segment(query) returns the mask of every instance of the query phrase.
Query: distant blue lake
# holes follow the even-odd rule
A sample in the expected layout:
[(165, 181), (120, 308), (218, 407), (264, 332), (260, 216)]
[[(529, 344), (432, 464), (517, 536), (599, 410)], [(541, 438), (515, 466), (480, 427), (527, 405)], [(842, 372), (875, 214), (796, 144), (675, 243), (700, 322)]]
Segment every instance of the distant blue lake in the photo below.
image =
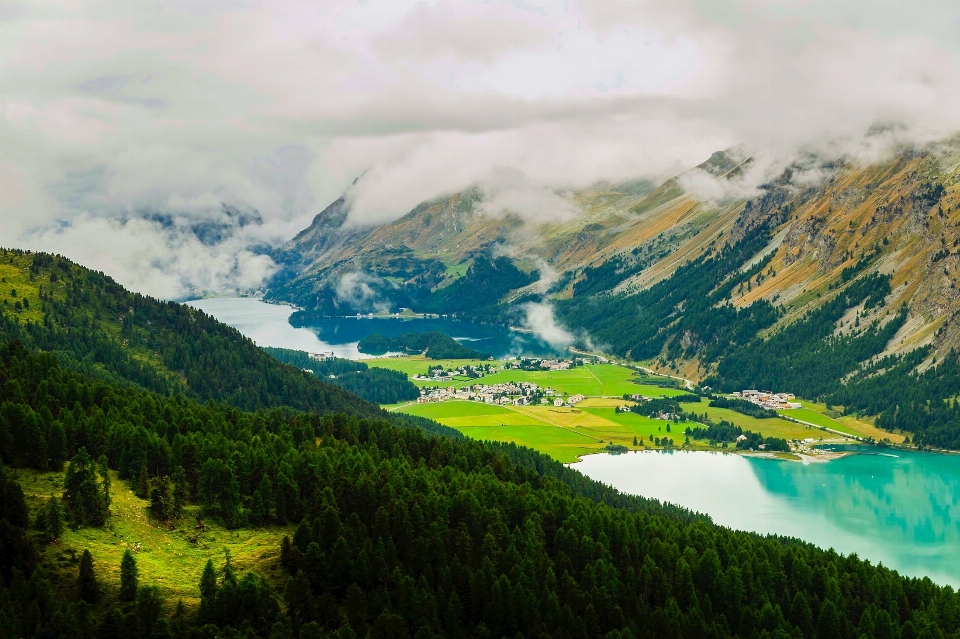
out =
[(937, 583), (960, 585), (960, 456), (906, 451), (892, 451), (858, 446), (849, 448), (862, 453), (823, 463), (806, 464), (709, 452), (639, 452), (620, 455), (592, 454), (572, 466), (587, 475), (623, 491), (674, 503), (711, 516), (716, 523), (736, 529), (796, 537), (845, 554), (853, 553), (911, 576), (928, 576)]
[(370, 357), (357, 351), (357, 342), (371, 334), (380, 333), (390, 337), (407, 332), (439, 331), (478, 351), (489, 353), (495, 357), (512, 355), (550, 356), (559, 354), (550, 345), (530, 334), (513, 331), (503, 327), (477, 324), (447, 319), (328, 318), (303, 328), (294, 328), (288, 321), (294, 309), (285, 305), (268, 304), (253, 298), (212, 298), (187, 302), (188, 304), (206, 312), (222, 322), (234, 327), (260, 345), (316, 352), (334, 352), (337, 356), (354, 359)]

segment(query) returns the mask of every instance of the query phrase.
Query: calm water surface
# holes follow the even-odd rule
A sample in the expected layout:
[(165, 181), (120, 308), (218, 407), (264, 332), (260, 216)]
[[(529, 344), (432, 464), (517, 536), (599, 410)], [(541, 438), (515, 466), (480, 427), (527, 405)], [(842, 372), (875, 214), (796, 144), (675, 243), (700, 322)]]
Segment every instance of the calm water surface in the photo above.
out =
[(873, 447), (855, 447), (865, 452), (825, 463), (806, 464), (707, 452), (638, 452), (619, 455), (589, 455), (573, 466), (587, 475), (624, 491), (678, 504), (709, 515), (719, 524), (741, 530), (793, 536), (845, 554), (854, 553), (874, 563), (880, 562), (907, 575), (928, 576), (936, 582), (960, 586), (960, 457), (903, 451), (879, 455)]
[(406, 332), (439, 331), (481, 352), (486, 352), (496, 357), (521, 354), (539, 356), (557, 355), (556, 350), (533, 336), (504, 328), (443, 319), (329, 318), (303, 328), (294, 328), (288, 321), (294, 309), (288, 306), (269, 304), (253, 298), (212, 298), (186, 302), (211, 315), (220, 321), (234, 327), (260, 345), (316, 352), (334, 352), (337, 356), (355, 359), (369, 357), (357, 351), (357, 342), (371, 334), (380, 333), (390, 337)]

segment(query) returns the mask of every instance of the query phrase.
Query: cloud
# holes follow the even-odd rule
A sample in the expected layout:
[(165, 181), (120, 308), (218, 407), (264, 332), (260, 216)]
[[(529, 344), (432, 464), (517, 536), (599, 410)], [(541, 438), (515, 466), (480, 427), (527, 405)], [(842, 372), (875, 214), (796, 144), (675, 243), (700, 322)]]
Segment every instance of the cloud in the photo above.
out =
[(139, 218), (123, 221), (91, 216), (80, 216), (69, 223), (46, 229), (29, 236), (28, 243), (34, 249), (62, 253), (65, 246), (71, 258), (89, 267), (111, 275), (127, 288), (146, 292), (164, 299), (182, 299), (208, 292), (226, 294), (256, 289), (277, 270), (271, 258), (250, 249), (250, 238), (235, 236), (213, 244), (206, 244), (192, 231), (175, 222), (170, 224)]
[[(681, 173), (723, 148), (743, 143), (757, 159), (750, 173), (731, 185), (693, 171), (684, 178), (687, 188), (705, 198), (741, 197), (772, 172), (802, 157), (880, 158), (900, 143), (923, 144), (960, 127), (960, 4), (893, 0), (865, 5), (858, 1), (697, 0), (616, 2), (608, 0), (453, 1), (392, 0), (244, 3), (138, 1), (117, 12), (115, 2), (41, 0), (1, 5), (0, 17), (0, 244), (45, 247), (82, 260), (93, 259), (110, 273), (150, 294), (178, 296), (194, 286), (233, 286), (270, 271), (257, 247), (286, 241), (362, 175), (351, 193), (351, 223), (380, 224), (397, 218), (424, 200), (476, 186), (484, 189), (486, 212), (510, 210), (533, 222), (575, 212), (567, 193), (603, 180), (660, 179)], [(257, 211), (263, 220), (220, 243), (195, 243), (183, 229), (220, 216), (222, 206)], [(162, 252), (188, 255), (195, 275), (168, 269)], [(166, 226), (144, 220), (144, 211), (185, 222)], [(863, 136), (877, 121), (897, 124), (888, 132)], [(139, 247), (156, 260), (132, 256), (128, 247)], [(90, 249), (98, 231), (111, 241)], [(796, 180), (821, 178), (807, 170)]]
[(570, 345), (574, 342), (574, 335), (559, 324), (554, 315), (552, 306), (547, 302), (528, 302), (521, 307), (525, 315), (523, 322), (523, 327), (531, 331), (540, 338), (555, 348), (563, 348)]
[(382, 299), (376, 285), (383, 283), (379, 279), (364, 272), (355, 271), (343, 274), (337, 284), (335, 290), (336, 298), (342, 303), (359, 310), (368, 310), (385, 311), (389, 310), (389, 300)]

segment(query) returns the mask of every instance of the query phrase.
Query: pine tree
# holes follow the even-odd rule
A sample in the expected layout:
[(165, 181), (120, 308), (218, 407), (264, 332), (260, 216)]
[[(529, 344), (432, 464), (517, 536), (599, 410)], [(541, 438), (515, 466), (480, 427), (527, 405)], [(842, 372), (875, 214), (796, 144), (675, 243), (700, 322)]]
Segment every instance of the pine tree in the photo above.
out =
[(200, 608), (200, 616), (202, 621), (207, 622), (213, 621), (215, 616), (215, 609), (218, 587), (216, 573), (212, 560), (208, 559), (201, 576), (199, 587), (201, 597)]
[(263, 498), (259, 490), (256, 490), (253, 495), (251, 500), (250, 515), (250, 523), (256, 526), (262, 525), (267, 521), (267, 516)]
[(120, 572), (121, 581), (120, 592), (121, 599), (128, 601), (132, 601), (136, 598), (138, 589), (138, 571), (135, 559), (128, 548), (124, 553), (122, 558)]
[(173, 507), (173, 501), (169, 485), (168, 478), (165, 477), (158, 480), (151, 492), (151, 511), (156, 518), (162, 521), (165, 521), (170, 518)]
[(821, 611), (817, 625), (817, 639), (842, 639), (840, 616), (833, 602), (828, 599), (821, 608)]
[(272, 515), (271, 511), (275, 506), (275, 498), (273, 488), (269, 478), (266, 474), (264, 474), (257, 490), (260, 494), (263, 501), (264, 513), (264, 523), (270, 520)]
[(103, 496), (105, 507), (109, 510), (111, 503), (111, 494), (112, 481), (109, 472), (108, 461), (106, 455), (101, 454), (97, 461), (99, 474), (101, 478), (103, 491)]
[(158, 586), (143, 586), (138, 589), (135, 599), (135, 612), (137, 620), (138, 629), (143, 637), (148, 637), (152, 634), (159, 624), (163, 615), (163, 600)]
[(136, 495), (143, 499), (150, 499), (150, 480), (148, 470), (146, 465), (144, 462), (141, 466), (138, 477), (136, 488)]
[(74, 523), (78, 527), (88, 524), (95, 526), (101, 526), (105, 523), (108, 512), (100, 476), (95, 465), (84, 447), (81, 447), (68, 465), (64, 480), (64, 497), (73, 515)]
[(100, 593), (99, 585), (97, 581), (93, 566), (93, 561), (92, 556), (88, 549), (85, 549), (81, 557), (79, 568), (78, 583), (79, 596), (82, 601), (92, 604), (98, 600)]
[(54, 421), (48, 430), (47, 437), (47, 457), (48, 469), (56, 471), (61, 471), (65, 460), (66, 450), (66, 436), (62, 424), (58, 421)]
[(63, 511), (59, 502), (55, 496), (51, 496), (48, 501), (46, 508), (45, 519), (45, 527), (47, 535), (53, 540), (59, 539), (63, 532), (64, 523), (63, 518)]

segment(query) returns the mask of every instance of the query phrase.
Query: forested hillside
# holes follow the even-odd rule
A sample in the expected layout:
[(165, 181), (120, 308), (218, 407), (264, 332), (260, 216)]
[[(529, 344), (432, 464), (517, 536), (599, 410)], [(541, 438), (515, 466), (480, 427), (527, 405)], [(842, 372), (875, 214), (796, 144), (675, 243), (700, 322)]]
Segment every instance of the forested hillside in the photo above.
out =
[[(440, 437), (383, 421), (344, 414), (321, 416), (280, 410), (251, 413), (220, 403), (166, 396), (65, 370), (52, 354), (32, 353), (17, 342), (0, 347), (0, 405), (3, 464), (57, 471), (67, 462), (62, 496), (42, 505), (43, 525), (9, 471), (3, 471), (0, 511), (0, 632), (2, 636), (145, 637), (191, 636), (334, 637), (825, 637), (952, 637), (960, 626), (960, 597), (950, 589), (793, 541), (729, 531), (683, 510), (616, 493), (528, 449)], [(276, 539), (287, 581), (272, 583), (230, 562), (196, 567), (198, 607), (166, 599), (163, 584), (137, 581), (135, 557), (124, 555), (118, 582), (104, 574), (101, 559), (84, 552), (78, 564), (60, 561), (56, 540), (63, 525), (84, 530), (86, 540), (110, 534), (113, 492), (108, 469), (118, 471), (122, 482), (150, 494), (150, 508), (141, 515), (178, 528), (181, 509), (194, 503), (238, 534), (267, 523), (298, 522), (293, 534)]]
[(341, 387), (370, 402), (382, 404), (390, 404), (419, 397), (419, 390), (404, 373), (376, 367), (370, 367), (363, 362), (337, 358), (312, 359), (306, 352), (280, 348), (266, 347), (264, 350), (280, 361), (297, 367)]
[(6, 297), (0, 319), (0, 341), (20, 340), (29, 348), (55, 353), (65, 366), (86, 374), (121, 383), (131, 383), (165, 395), (179, 393), (198, 400), (212, 399), (248, 410), (283, 406), (322, 413), (343, 411), (370, 416), (380, 414), (376, 407), (337, 386), (277, 360), (238, 332), (191, 306), (162, 301), (128, 291), (104, 274), (83, 268), (59, 256), (4, 249), (0, 253), (0, 270), (4, 287), (16, 291), (16, 302)]

